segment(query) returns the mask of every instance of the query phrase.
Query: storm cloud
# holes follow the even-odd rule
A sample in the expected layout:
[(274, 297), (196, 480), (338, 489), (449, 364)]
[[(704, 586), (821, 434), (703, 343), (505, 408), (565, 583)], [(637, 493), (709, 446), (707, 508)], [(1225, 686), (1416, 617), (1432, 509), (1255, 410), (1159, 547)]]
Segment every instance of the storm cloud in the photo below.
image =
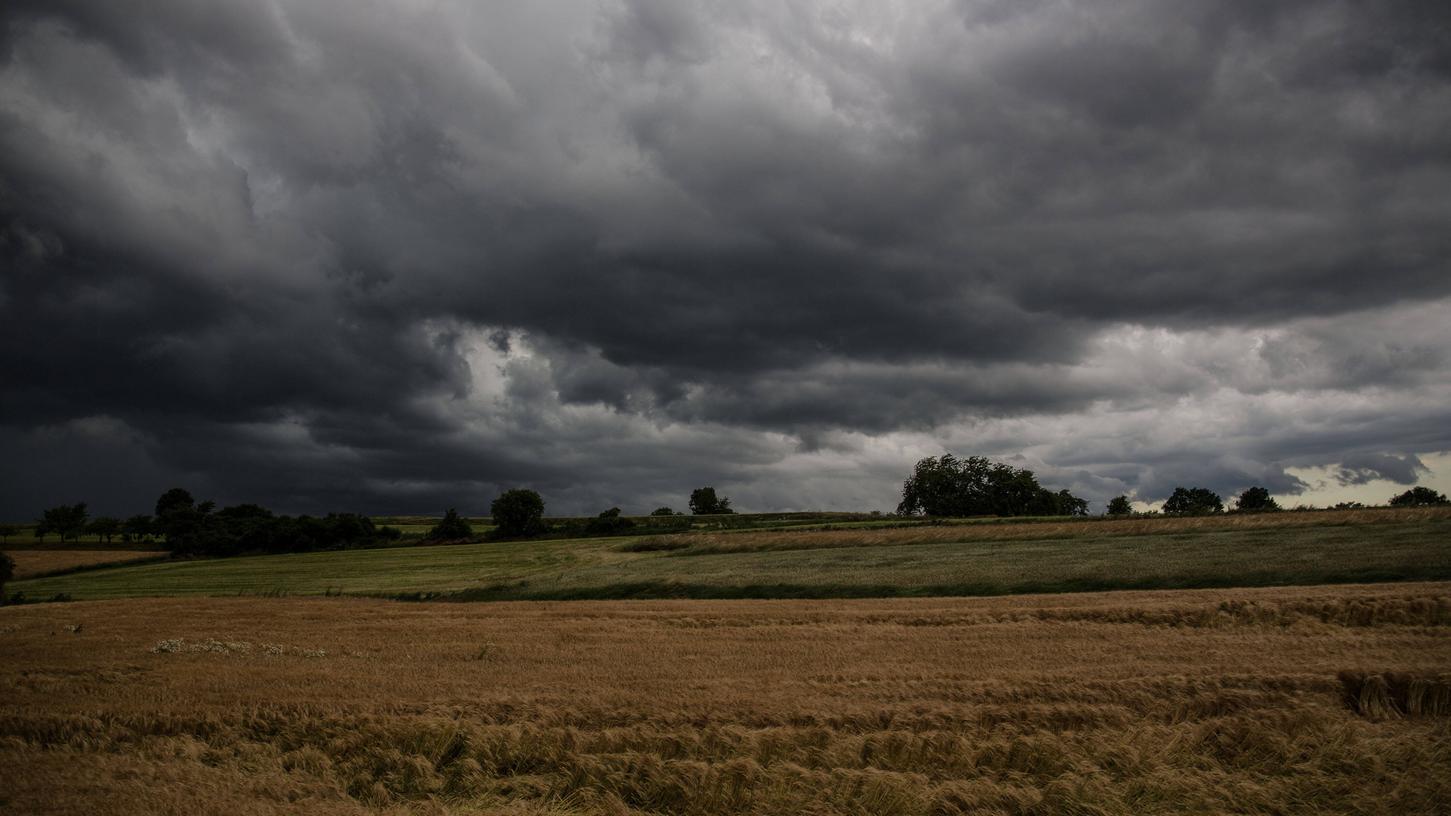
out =
[(1451, 438), (1451, 15), (1436, 2), (951, 3), (661, 2), (154, 2), (143, 13), (122, 3), (11, 2), (0, 15), (0, 437), (0, 516), (27, 519), (49, 502), (88, 500), (102, 512), (139, 512), (173, 483), (224, 501), (258, 501), (292, 511), (482, 512), (501, 487), (533, 485), (557, 513), (681, 506), (691, 487), (714, 483), (742, 509), (890, 508), (913, 460), (948, 450), (1015, 460), (1097, 502), (1122, 492), (1152, 503), (1184, 483), (1230, 492), (1260, 483), (1282, 496), (1327, 501), (1350, 489), (1434, 482)]

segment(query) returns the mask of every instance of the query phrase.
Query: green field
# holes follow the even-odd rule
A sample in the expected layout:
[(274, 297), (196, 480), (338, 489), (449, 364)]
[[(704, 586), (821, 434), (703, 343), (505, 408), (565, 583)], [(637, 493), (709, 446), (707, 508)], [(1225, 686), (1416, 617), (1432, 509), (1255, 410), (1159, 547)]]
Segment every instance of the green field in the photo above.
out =
[(78, 599), (182, 595), (293, 594), (441, 595), (471, 600), (660, 597), (868, 597), (999, 594), (1129, 588), (1179, 588), (1451, 579), (1451, 516), (1389, 514), (1364, 524), (1333, 514), (1282, 515), (1271, 528), (1192, 520), (1148, 534), (1124, 533), (1124, 527), (1086, 521), (1043, 525), (1019, 524), (986, 530), (979, 524), (955, 528), (853, 529), (814, 533), (795, 531), (691, 534), (661, 539), (574, 539), (409, 547), (154, 563), (13, 582), (6, 588), (36, 599), (62, 594)]

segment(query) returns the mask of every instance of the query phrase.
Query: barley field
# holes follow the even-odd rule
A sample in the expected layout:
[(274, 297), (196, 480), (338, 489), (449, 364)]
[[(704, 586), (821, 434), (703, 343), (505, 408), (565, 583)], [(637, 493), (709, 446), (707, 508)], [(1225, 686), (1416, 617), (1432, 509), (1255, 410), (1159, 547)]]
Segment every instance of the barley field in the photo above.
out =
[(1254, 586), (1451, 579), (1451, 508), (1371, 510), (1204, 517), (953, 524), (806, 530), (753, 530), (619, 538), (492, 542), (153, 563), (14, 582), (7, 588), (37, 600), (61, 594), (77, 599), (195, 595), (303, 595), (352, 594), (469, 600), (543, 600), (649, 598), (807, 598), (989, 595), (1090, 590)]
[(36, 814), (405, 814), (1166, 814), (1197, 813), (1438, 814), (1451, 797), (1451, 583), (1406, 583), (1323, 587), (1024, 595), (1011, 598), (437, 604), (350, 598), (187, 598), (0, 607), (0, 812)]

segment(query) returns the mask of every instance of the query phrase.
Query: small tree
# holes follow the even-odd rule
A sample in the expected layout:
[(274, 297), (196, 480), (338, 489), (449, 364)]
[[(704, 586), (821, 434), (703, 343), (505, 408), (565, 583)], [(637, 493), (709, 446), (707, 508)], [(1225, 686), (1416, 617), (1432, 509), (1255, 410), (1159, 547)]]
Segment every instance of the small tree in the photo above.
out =
[(4, 544), (9, 537), (18, 534), (20, 529), (17, 525), (9, 524), (0, 524), (0, 544)]
[(689, 506), (693, 514), (698, 515), (729, 514), (735, 512), (731, 509), (729, 498), (718, 497), (713, 487), (702, 487), (693, 490), (689, 499)]
[(1120, 495), (1110, 500), (1107, 506), (1107, 515), (1114, 516), (1130, 515), (1132, 511), (1131, 503), (1126, 495)]
[(660, 507), (651, 512), (650, 516), (673, 516), (677, 514), (671, 507)]
[(195, 505), (194, 497), (187, 490), (180, 488), (172, 488), (159, 497), (155, 506), (155, 516), (160, 519), (178, 511), (188, 511), (193, 509)]
[(1394, 507), (1407, 507), (1447, 505), (1451, 503), (1445, 495), (1423, 486), (1417, 486), (1390, 499), (1389, 504)]
[(55, 532), (59, 534), (63, 542), (68, 538), (77, 538), (85, 531), (87, 522), (87, 504), (83, 502), (73, 505), (63, 505), (45, 510), (37, 527), (38, 531), (42, 524), (48, 532)]
[(152, 534), (153, 525), (151, 517), (146, 515), (136, 515), (129, 518), (123, 523), (122, 530), (123, 539), (130, 541), (142, 541)]
[(506, 491), (492, 502), (491, 511), (497, 535), (504, 537), (526, 537), (542, 534), (547, 528), (543, 521), (544, 502), (539, 494), (533, 490), (516, 488)]
[(1187, 489), (1180, 487), (1176, 487), (1172, 495), (1165, 503), (1163, 509), (1166, 514), (1197, 515), (1222, 512), (1223, 506), (1221, 496), (1205, 488), (1199, 487)]
[(473, 530), (469, 522), (465, 519), (459, 516), (454, 508), (449, 508), (442, 519), (427, 533), (426, 540), (457, 540), (473, 538)]
[(98, 517), (87, 526), (87, 531), (106, 543), (110, 543), (113, 537), (122, 531), (122, 522), (118, 519), (111, 517)]
[(1236, 502), (1236, 509), (1241, 512), (1265, 512), (1280, 511), (1280, 507), (1266, 488), (1259, 486), (1254, 486), (1245, 490), (1238, 498)]

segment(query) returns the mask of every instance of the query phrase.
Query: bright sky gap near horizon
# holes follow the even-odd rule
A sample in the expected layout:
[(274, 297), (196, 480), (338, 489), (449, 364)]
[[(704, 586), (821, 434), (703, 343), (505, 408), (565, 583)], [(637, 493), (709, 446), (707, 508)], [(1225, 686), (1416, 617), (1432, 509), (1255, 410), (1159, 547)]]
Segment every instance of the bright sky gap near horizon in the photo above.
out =
[(1440, 2), (673, 2), (291, 2), (160, 0), (141, 12), (125, 3), (17, 0), (0, 14), (0, 521), (29, 519), (55, 503), (87, 501), (98, 514), (144, 513), (173, 485), (225, 504), (251, 500), (286, 512), (481, 513), (503, 488), (534, 487), (557, 515), (684, 507), (691, 488), (712, 484), (741, 511), (892, 509), (915, 460), (949, 451), (1031, 467), (1044, 485), (1102, 503), (1120, 492), (1156, 503), (1178, 485), (1203, 485), (1226, 495), (1264, 484), (1285, 504), (1383, 501), (1414, 483), (1451, 491), (1451, 4)]

